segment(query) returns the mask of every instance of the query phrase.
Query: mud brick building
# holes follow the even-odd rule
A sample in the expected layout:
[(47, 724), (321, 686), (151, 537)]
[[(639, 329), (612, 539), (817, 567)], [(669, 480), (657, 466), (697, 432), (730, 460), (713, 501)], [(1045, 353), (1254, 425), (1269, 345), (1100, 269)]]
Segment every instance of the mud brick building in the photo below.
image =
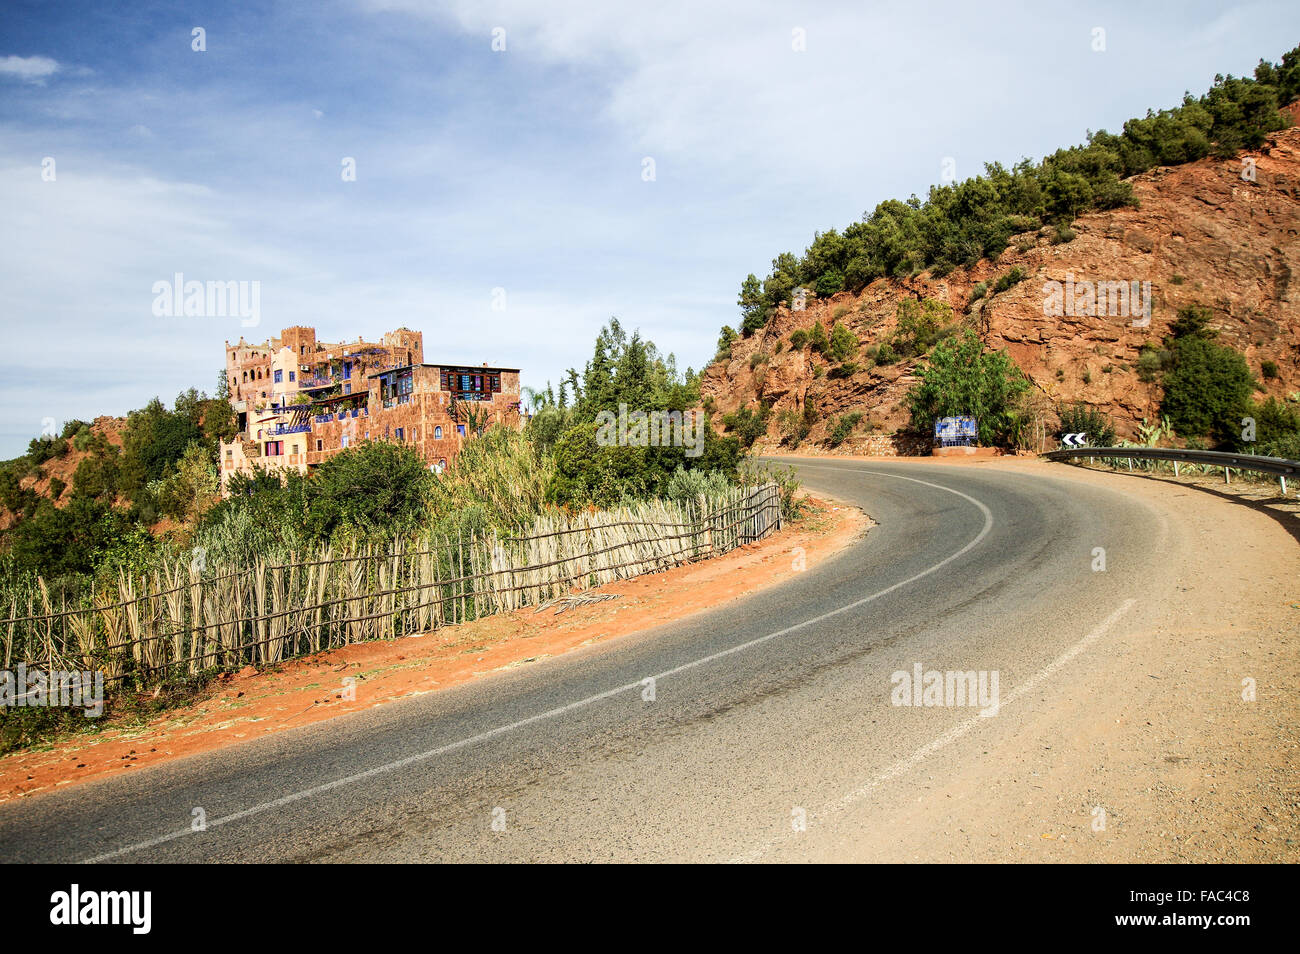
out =
[(465, 442), (492, 423), (522, 426), (519, 369), (424, 363), (422, 333), (403, 328), (384, 334), (379, 342), (324, 343), (317, 340), (314, 328), (295, 326), (260, 344), (226, 342), (226, 376), (240, 431), (234, 440), (220, 445), (220, 473), (223, 492), (232, 474), (252, 475), (255, 470), (295, 470), (304, 473), (344, 448), (374, 439), (411, 445), (433, 470), (442, 470)]

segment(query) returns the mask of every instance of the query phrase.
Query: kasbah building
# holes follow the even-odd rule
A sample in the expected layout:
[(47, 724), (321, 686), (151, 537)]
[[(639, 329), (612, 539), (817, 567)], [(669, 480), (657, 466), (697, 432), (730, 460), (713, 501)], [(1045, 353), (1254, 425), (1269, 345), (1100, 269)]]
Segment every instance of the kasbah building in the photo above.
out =
[(493, 423), (521, 428), (525, 422), (520, 401), (519, 369), (497, 367), (424, 364), (422, 333), (403, 328), (383, 334), (380, 342), (325, 343), (317, 340), (314, 327), (295, 326), (260, 344), (226, 342), (226, 375), (240, 433), (219, 448), (222, 493), (235, 472), (251, 477), (256, 470), (306, 472), (342, 449), (369, 441), (387, 441), (407, 444), (416, 450), (431, 469), (440, 472), (467, 441)]

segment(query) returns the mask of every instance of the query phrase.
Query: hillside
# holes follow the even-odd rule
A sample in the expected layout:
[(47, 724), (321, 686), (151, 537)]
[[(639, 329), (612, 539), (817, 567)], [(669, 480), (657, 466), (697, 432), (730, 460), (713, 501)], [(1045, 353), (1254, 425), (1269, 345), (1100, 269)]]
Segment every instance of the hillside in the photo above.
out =
[[(1293, 263), (1300, 260), (1300, 126), (1269, 135), (1262, 147), (1228, 160), (1207, 158), (1130, 177), (1137, 205), (1084, 214), (1072, 223), (1073, 239), (1053, 245), (1054, 231), (1048, 227), (1016, 236), (999, 258), (936, 277), (930, 272), (903, 279), (877, 278), (858, 293), (840, 292), (822, 300), (810, 294), (802, 311), (781, 304), (760, 331), (732, 342), (729, 358), (713, 362), (702, 374), (702, 396), (715, 421), (740, 408), (767, 406), (772, 410), (757, 448), (772, 449), (789, 430), (781, 425), (811, 400), (817, 420), (801, 446), (826, 444), (833, 416), (859, 411), (864, 420), (838, 448), (847, 453), (907, 453), (922, 450), (926, 443), (904, 433), (909, 417), (905, 399), (921, 356), (884, 365), (866, 356), (895, 334), (900, 301), (930, 299), (949, 305), (957, 322), (976, 331), (990, 349), (1004, 349), (1030, 379), (1046, 436), (1055, 428), (1054, 408), (1063, 402), (1084, 402), (1113, 417), (1120, 438), (1135, 438), (1139, 424), (1160, 419), (1161, 383), (1138, 367), (1142, 347), (1158, 348), (1180, 308), (1196, 303), (1210, 308), (1218, 340), (1240, 352), (1262, 386), (1256, 397), (1284, 399), (1300, 390), (1300, 309), (1292, 282)], [(1150, 326), (1134, 328), (1126, 315), (1044, 314), (1051, 283), (1068, 281), (1151, 282)], [(856, 335), (861, 346), (847, 363), (831, 361), (807, 347), (791, 348), (791, 334), (819, 323), (827, 333), (837, 320)], [(1018, 267), (1024, 279), (995, 295), (995, 282)], [(1254, 179), (1243, 178), (1243, 155), (1255, 158)], [(971, 294), (982, 281), (989, 292), (974, 302)], [(1275, 378), (1262, 373), (1266, 360), (1276, 364)], [(1286, 111), (1300, 120), (1300, 103)]]
[[(50, 499), (55, 507), (62, 508), (71, 501), (75, 474), (82, 461), (95, 451), (86, 442), (69, 439), (58, 444), (64, 451), (39, 463), (25, 466), (26, 473), (17, 479), (18, 488), (32, 491), (37, 497)], [(101, 436), (110, 445), (120, 448), (122, 444), (122, 435), (127, 423), (124, 417), (99, 416), (90, 423), (89, 430), (92, 435)], [(0, 501), (0, 531), (9, 528), (15, 520), (16, 514)]]

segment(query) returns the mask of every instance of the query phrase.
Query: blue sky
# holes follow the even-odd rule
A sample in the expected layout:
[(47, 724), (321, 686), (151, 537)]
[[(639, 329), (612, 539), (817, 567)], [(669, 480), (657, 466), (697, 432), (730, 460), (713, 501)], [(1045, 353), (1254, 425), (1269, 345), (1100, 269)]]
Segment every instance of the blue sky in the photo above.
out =
[[(883, 199), (925, 193), (949, 156), (963, 179), (987, 162), (1034, 158), (1208, 86), (1217, 72), (1247, 73), (1300, 42), (1300, 8), (1293, 3), (999, 4), (744, 2), (422, 2), (418, 0), (324, 0), (308, 3), (6, 3), (0, 9), (0, 244), (4, 345), (0, 458), (20, 454), (44, 421), (120, 413), (191, 386), (213, 390), (227, 339), (261, 340), (292, 324), (314, 325), (324, 340), (371, 338), (401, 325), (424, 331), (426, 360), (519, 366), (533, 387), (585, 362), (599, 325), (615, 315), (698, 369), (712, 354), (720, 325), (736, 322), (736, 290), (747, 272), (765, 273), (777, 252), (803, 250), (816, 230), (847, 225)], [(188, 279), (261, 282), (260, 326), (244, 329), (237, 318), (155, 317), (152, 284), (180, 272)], [(356, 181), (342, 181), (343, 157), (356, 160)], [(192, 50), (193, 28), (204, 28), (206, 51)], [(1094, 28), (1105, 30), (1105, 51), (1093, 51)], [(655, 180), (642, 179), (644, 158), (654, 158)], [(505, 51), (491, 49), (495, 29), (504, 30)], [(492, 308), (496, 288), (505, 289), (505, 310)], [(45, 158), (54, 159), (54, 180), (41, 177)]]

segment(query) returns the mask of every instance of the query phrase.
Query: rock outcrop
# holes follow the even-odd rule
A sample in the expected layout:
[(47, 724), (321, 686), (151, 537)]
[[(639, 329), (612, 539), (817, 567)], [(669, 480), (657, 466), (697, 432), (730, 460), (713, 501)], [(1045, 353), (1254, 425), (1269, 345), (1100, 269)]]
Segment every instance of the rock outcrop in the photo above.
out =
[[(804, 310), (779, 309), (764, 330), (732, 344), (730, 359), (713, 363), (702, 375), (702, 396), (715, 419), (742, 406), (766, 402), (773, 410), (762, 447), (774, 447), (783, 440), (782, 412), (799, 412), (808, 398), (816, 405), (818, 421), (804, 445), (824, 445), (833, 417), (859, 411), (864, 421), (840, 449), (856, 453), (907, 426), (906, 394), (914, 381), (915, 361), (874, 366), (860, 355), (894, 334), (900, 300), (928, 298), (944, 302), (993, 349), (1005, 349), (1033, 383), (1046, 434), (1055, 427), (1054, 407), (1063, 402), (1084, 402), (1113, 417), (1120, 438), (1133, 438), (1141, 421), (1159, 419), (1161, 385), (1137, 369), (1142, 345), (1160, 345), (1179, 309), (1192, 303), (1209, 307), (1220, 340), (1243, 353), (1265, 391), (1283, 400), (1300, 390), (1300, 309), (1292, 273), (1300, 264), (1300, 125), (1275, 134), (1260, 150), (1228, 161), (1209, 159), (1151, 171), (1131, 179), (1138, 206), (1085, 215), (1073, 224), (1074, 240), (1054, 245), (1051, 230), (1017, 236), (998, 259), (936, 277), (925, 273), (909, 279), (878, 279), (857, 294), (841, 293), (825, 301), (809, 297)], [(828, 332), (837, 320), (854, 332), (861, 342), (857, 370), (829, 375), (836, 365), (806, 348), (791, 349), (790, 334), (819, 322)], [(1150, 287), (1149, 323), (1132, 299), (1125, 314), (1117, 285), (1103, 286), (1102, 302), (1089, 310), (1086, 283), (1124, 283), (1125, 292)], [(995, 281), (1018, 266), (1026, 276), (1009, 289), (993, 294)], [(1265, 377), (1261, 369), (1266, 360), (1277, 365), (1277, 377)], [(988, 294), (972, 303), (973, 288), (987, 282)], [(1076, 284), (1076, 296), (1064, 295), (1068, 281)], [(915, 449), (895, 438), (898, 452)]]

